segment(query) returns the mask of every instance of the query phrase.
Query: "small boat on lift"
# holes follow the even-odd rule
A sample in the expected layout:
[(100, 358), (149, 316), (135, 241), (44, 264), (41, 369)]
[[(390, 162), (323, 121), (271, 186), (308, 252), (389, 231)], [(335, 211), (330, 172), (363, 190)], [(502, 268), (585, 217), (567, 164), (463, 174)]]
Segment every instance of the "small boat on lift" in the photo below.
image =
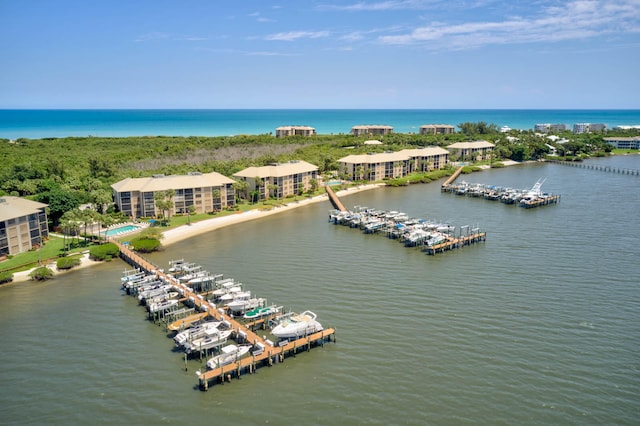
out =
[(257, 319), (266, 316), (278, 313), (282, 310), (283, 306), (277, 307), (272, 305), (267, 307), (258, 307), (245, 312), (244, 317), (246, 319)]
[(229, 364), (233, 362), (237, 362), (240, 358), (249, 352), (253, 345), (247, 344), (241, 345), (237, 345), (231, 344), (221, 348), (220, 354), (208, 360), (206, 364), (208, 369), (214, 369)]
[(218, 332), (199, 339), (196, 339), (188, 343), (185, 347), (185, 352), (188, 354), (201, 351), (212, 349), (223, 345), (227, 342), (227, 338), (231, 335), (232, 331), (230, 330), (218, 330)]

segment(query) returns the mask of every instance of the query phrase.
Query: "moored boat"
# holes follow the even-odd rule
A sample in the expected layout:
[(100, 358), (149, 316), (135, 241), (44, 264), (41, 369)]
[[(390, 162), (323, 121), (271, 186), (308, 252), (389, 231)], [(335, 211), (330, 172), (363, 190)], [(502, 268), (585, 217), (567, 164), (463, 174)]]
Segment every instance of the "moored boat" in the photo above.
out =
[(215, 348), (221, 346), (226, 343), (227, 339), (231, 334), (231, 330), (218, 330), (218, 332), (212, 334), (205, 337), (193, 340), (189, 342), (185, 345), (185, 351), (187, 354), (195, 352), (207, 350)]
[(209, 316), (209, 312), (201, 312), (203, 313), (194, 314), (182, 319), (173, 322), (173, 323), (169, 324), (168, 328), (170, 331), (174, 331), (185, 330), (192, 327), (196, 325), (201, 321), (205, 320)]
[(317, 315), (310, 311), (306, 311), (301, 314), (295, 314), (286, 317), (270, 332), (275, 336), (281, 339), (288, 339), (302, 337), (323, 330), (322, 326), (317, 320), (316, 322)]
[(266, 307), (258, 307), (247, 311), (244, 315), (244, 319), (256, 319), (277, 313), (282, 309), (282, 306), (278, 307), (274, 305)]
[(229, 364), (233, 362), (237, 362), (241, 357), (248, 353), (253, 346), (249, 344), (239, 345), (230, 344), (221, 348), (220, 354), (216, 356), (209, 359), (206, 364), (208, 369), (214, 369)]

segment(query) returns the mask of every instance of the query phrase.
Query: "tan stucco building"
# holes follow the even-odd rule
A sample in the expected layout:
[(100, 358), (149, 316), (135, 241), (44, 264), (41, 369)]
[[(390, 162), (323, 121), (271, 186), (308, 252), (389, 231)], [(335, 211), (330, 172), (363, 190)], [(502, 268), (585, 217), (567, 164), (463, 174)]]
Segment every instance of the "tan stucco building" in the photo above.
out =
[(355, 136), (372, 135), (384, 135), (393, 133), (393, 127), (386, 125), (360, 125), (356, 126), (353, 126), (351, 130), (351, 134)]
[(307, 191), (311, 188), (311, 179), (318, 179), (318, 167), (312, 164), (299, 160), (293, 160), (286, 163), (275, 163), (267, 166), (257, 167), (249, 167), (234, 174), (233, 176), (238, 179), (249, 183), (249, 192), (257, 190), (259, 194), (258, 198), (262, 200), (269, 198), (272, 193), (274, 197), (281, 198)]
[(424, 135), (447, 134), (451, 134), (455, 133), (455, 127), (451, 125), (443, 124), (430, 124), (428, 125), (424, 125), (420, 126), (419, 134)]
[(307, 126), (283, 126), (276, 128), (276, 137), (297, 136), (303, 136), (307, 137), (316, 135), (316, 131), (315, 128)]
[(416, 171), (427, 171), (440, 169), (448, 164), (449, 151), (439, 147), (425, 147), (421, 148), (403, 150), (395, 152), (375, 153), (346, 156), (338, 160), (340, 174), (345, 175), (352, 180), (378, 181), (386, 178), (390, 179), (402, 177)]
[(33, 249), (41, 246), (44, 239), (48, 237), (47, 217), (46, 208), (48, 205), (18, 197), (8, 196), (4, 196), (0, 198), (0, 257), (8, 255), (13, 255)]
[(151, 177), (137, 178), (127, 178), (112, 185), (114, 200), (120, 211), (134, 219), (140, 217), (156, 217), (163, 213), (155, 206), (155, 194), (172, 189), (176, 192), (171, 200), (174, 205), (169, 214), (184, 213), (188, 211), (189, 206), (194, 206), (196, 213), (206, 213), (223, 209), (235, 205), (235, 192), (233, 188), (234, 180), (215, 172), (207, 173), (193, 172), (187, 175), (155, 175)]
[(492, 152), (495, 146), (494, 144), (487, 141), (481, 140), (482, 141), (464, 142), (459, 142), (447, 146), (447, 148), (451, 154), (457, 156), (461, 160), (479, 161), (489, 159)]

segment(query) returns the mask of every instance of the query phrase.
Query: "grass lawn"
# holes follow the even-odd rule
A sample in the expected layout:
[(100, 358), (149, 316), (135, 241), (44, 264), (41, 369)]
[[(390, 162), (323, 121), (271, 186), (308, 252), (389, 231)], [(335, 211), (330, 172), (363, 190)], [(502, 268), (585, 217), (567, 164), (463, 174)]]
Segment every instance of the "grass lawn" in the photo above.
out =
[[(63, 253), (64, 239), (56, 236), (51, 236), (39, 250), (32, 250), (18, 254), (9, 259), (0, 262), (0, 271), (9, 270), (16, 272), (33, 268), (41, 261), (58, 258)], [(69, 253), (79, 253), (89, 248), (91, 243), (85, 248), (83, 239), (78, 240), (74, 239)]]

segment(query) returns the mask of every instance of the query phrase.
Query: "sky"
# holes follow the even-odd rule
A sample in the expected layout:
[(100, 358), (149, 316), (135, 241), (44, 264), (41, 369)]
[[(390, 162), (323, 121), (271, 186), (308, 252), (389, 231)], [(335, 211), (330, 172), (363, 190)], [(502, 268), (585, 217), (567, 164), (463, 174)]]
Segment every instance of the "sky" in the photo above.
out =
[(0, 109), (171, 108), (249, 109), (254, 108), (387, 108), (462, 109), (466, 108), (617, 109), (640, 109), (640, 0), (509, 0), (281, 0), (0, 0)]

